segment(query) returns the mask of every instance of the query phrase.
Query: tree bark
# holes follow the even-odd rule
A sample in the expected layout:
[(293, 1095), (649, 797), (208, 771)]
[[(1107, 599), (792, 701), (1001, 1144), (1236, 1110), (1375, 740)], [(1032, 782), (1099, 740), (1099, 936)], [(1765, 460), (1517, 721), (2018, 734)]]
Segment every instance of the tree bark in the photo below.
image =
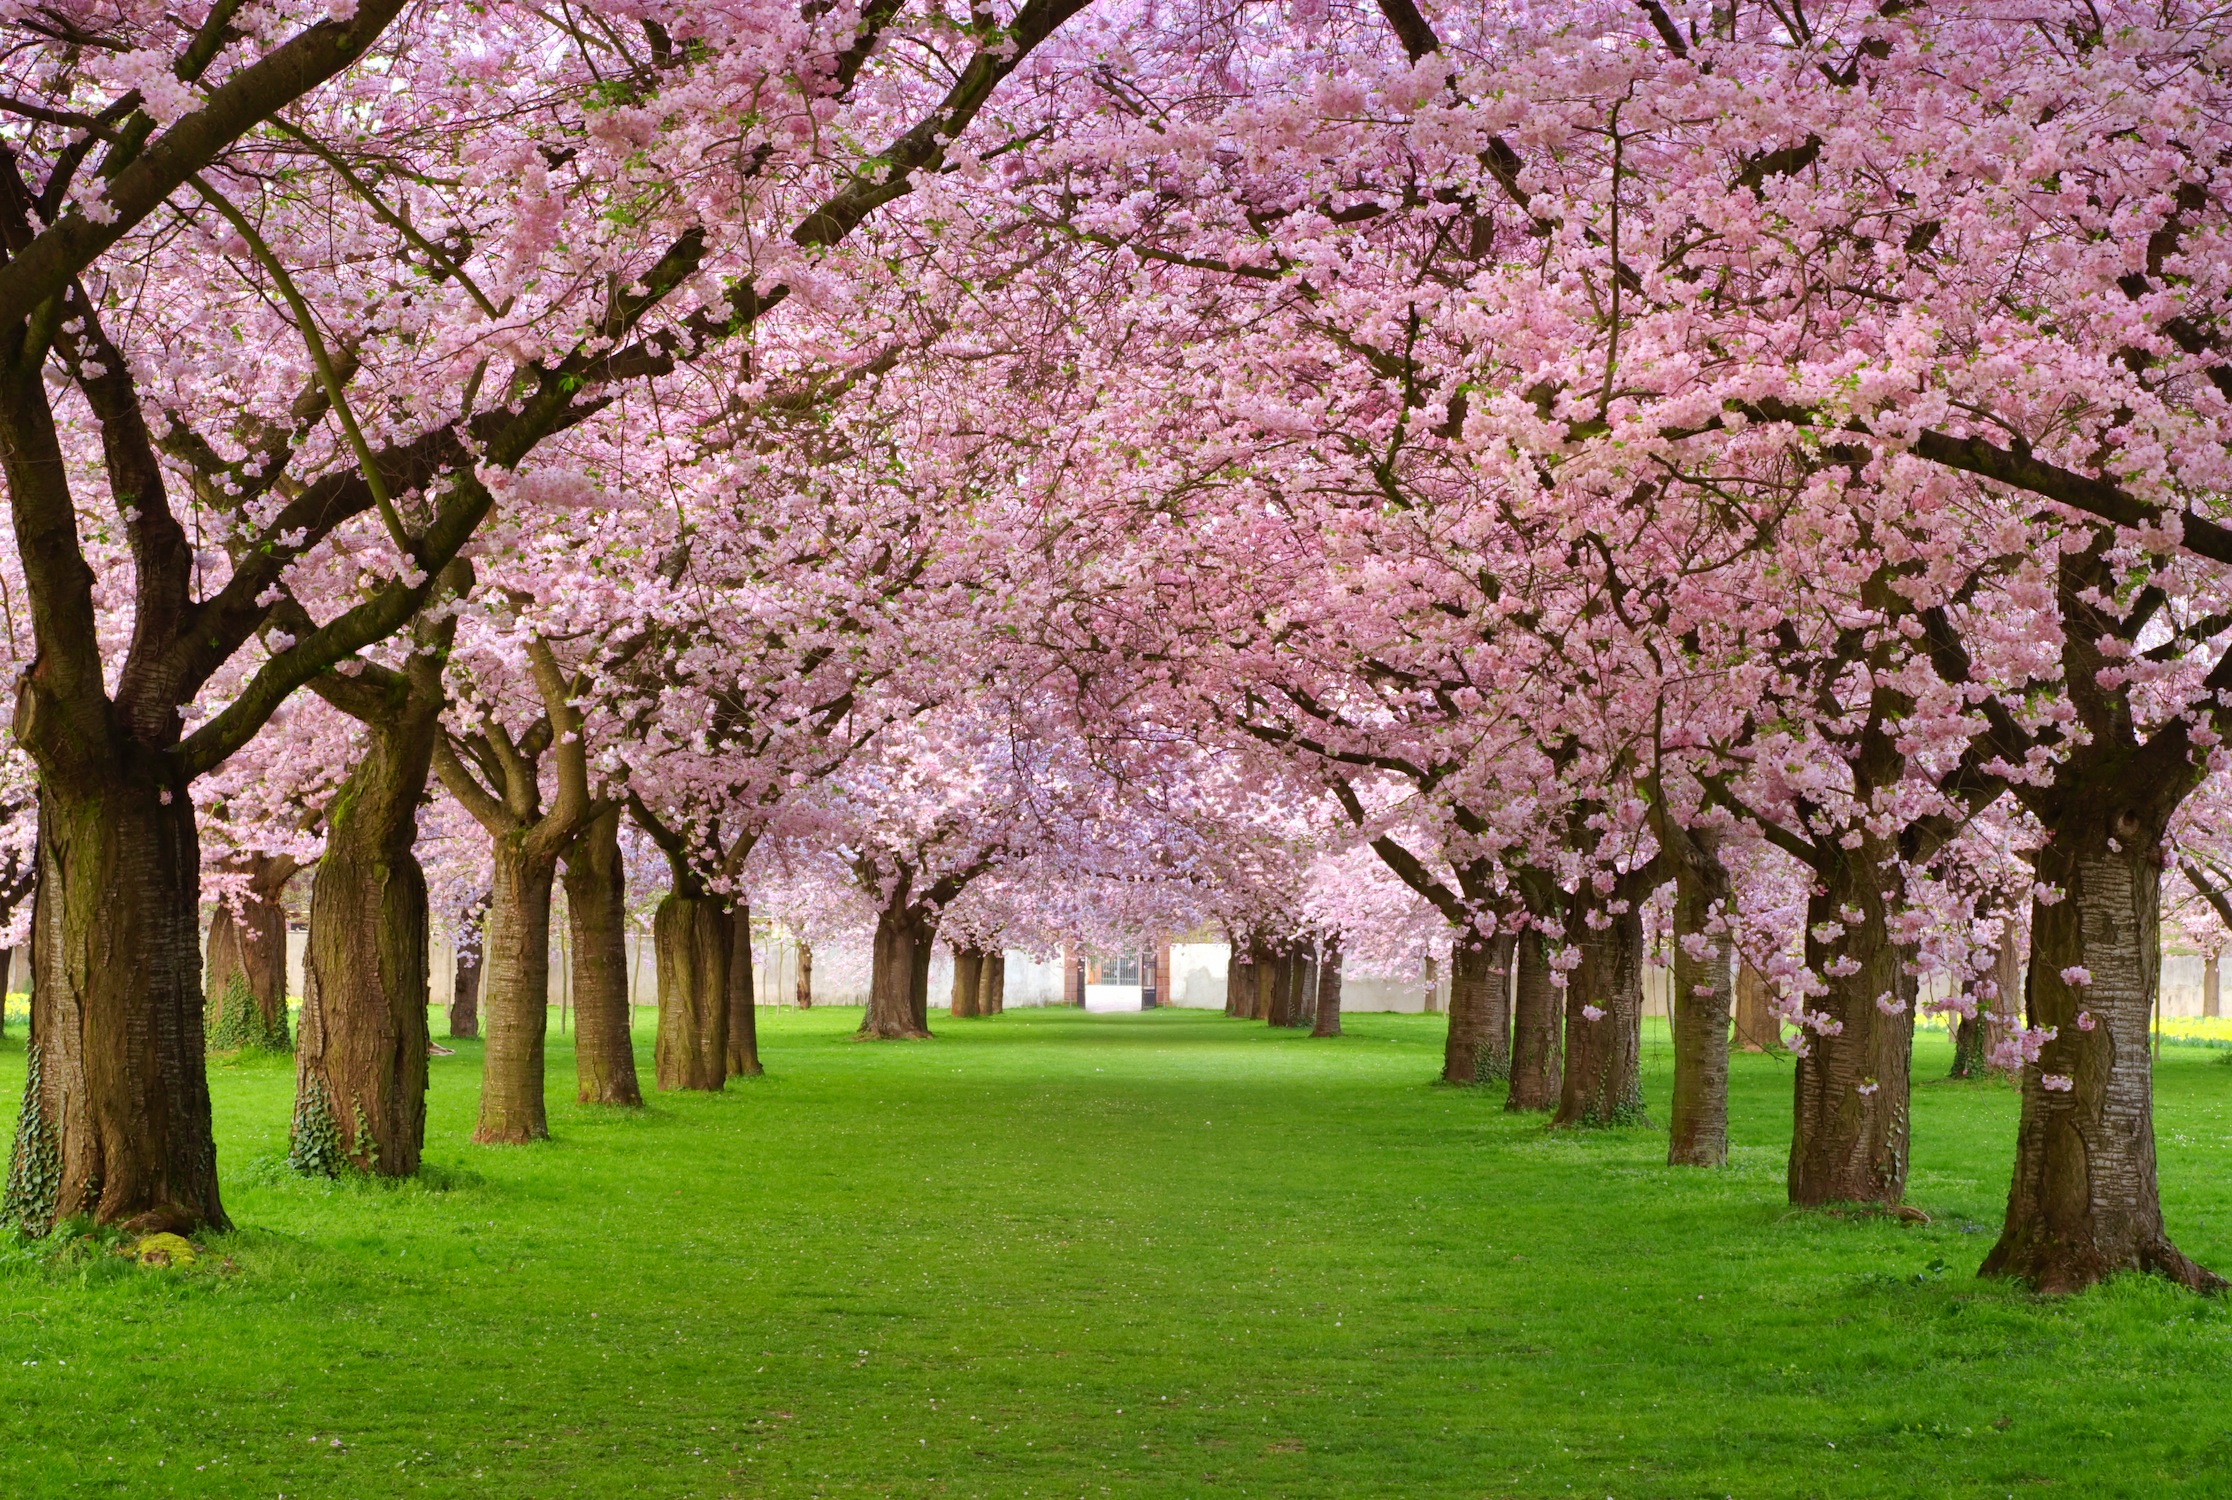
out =
[(740, 899), (733, 904), (728, 984), (727, 1073), (737, 1077), (759, 1077), (764, 1071), (757, 1048), (755, 976), (750, 927), (751, 917), (748, 903)]
[(1004, 1013), (1004, 949), (996, 945), (985, 950), (980, 975), (980, 1004), (983, 1015), (997, 1015)]
[(1984, 1033), (1986, 1008), (1994, 1002), (1978, 996), (1975, 1001), (1978, 1013), (1968, 1016), (1955, 1016), (1953, 1028), (1954, 1055), (1948, 1078), (1958, 1080), (1966, 1080), (1985, 1076), (1988, 1071), (1985, 1059)]
[(1729, 903), (1729, 878), (1719, 856), (1719, 836), (1714, 830), (1689, 828), (1670, 817), (1661, 819), (1661, 844), (1674, 873), (1669, 1019), (1674, 1055), (1674, 1075), (1670, 1114), (1669, 1165), (1721, 1166), (1727, 1155), (1728, 1061), (1731, 1024), (1730, 942), (1725, 930), (1711, 930)]
[[(2159, 985), (2161, 827), (2168, 814), (2144, 821), (2119, 808), (2105, 819), (2091, 800), (2077, 803), (2036, 856), (2038, 879), (2063, 891), (2062, 901), (2033, 907), (2026, 1007), (2029, 1026), (2055, 1030), (2023, 1077), (2016, 1159), (2004, 1230), (1980, 1274), (2020, 1277), (2048, 1295), (2078, 1291), (2123, 1270), (2155, 1272), (2196, 1290), (2217, 1291), (2225, 1282), (2181, 1253), (2168, 1238), (2161, 1216), (2152, 1115), (2149, 1027)], [(2089, 984), (2069, 982), (2065, 970), (2089, 970)]]
[(915, 1028), (924, 1035), (928, 1036), (929, 990), (929, 974), (934, 954), (935, 928), (917, 916), (914, 927), (909, 976), (909, 1005)]
[(927, 1026), (917, 1021), (913, 1005), (916, 936), (913, 916), (902, 903), (892, 903), (879, 912), (873, 944), (869, 1002), (859, 1035), (877, 1039), (927, 1039)]
[[(1597, 1126), (1645, 1122), (1646, 1118), (1640, 1084), (1640, 1027), (1642, 1003), (1643, 930), (1634, 898), (1641, 882), (1632, 874), (1621, 879), (1614, 894), (1627, 909), (1615, 914), (1583, 898), (1577, 901), (1569, 939), (1579, 948), (1581, 963), (1569, 973), (1565, 1001), (1565, 1066), (1554, 1126)], [(1605, 925), (1595, 927), (1586, 918), (1594, 912)]]
[(1327, 939), (1322, 952), (1317, 977), (1316, 1014), (1311, 1034), (1315, 1037), (1336, 1037), (1341, 1035), (1341, 1014), (1340, 1010), (1343, 956), (1339, 938)]
[(1293, 980), (1288, 1024), (1296, 1028), (1313, 1027), (1316, 1013), (1318, 978), (1318, 963), (1314, 946), (1299, 943), (1294, 950)]
[(185, 788), (162, 785), (150, 758), (127, 760), (125, 772), (99, 786), (65, 792), (42, 787), (38, 841), (40, 878), (33, 904), (34, 983), (27, 1053), (29, 1075), (0, 1209), (0, 1220), (42, 1234), (59, 1218), (82, 1214), (144, 1230), (227, 1229), (219, 1192), (204, 1058), (199, 931), (199, 854), (193, 808)]
[(1772, 994), (1766, 978), (1746, 959), (1739, 957), (1735, 993), (1733, 1043), (1748, 1052), (1768, 1052), (1781, 1050), (1780, 1022), (1773, 1008)]
[[(1681, 897), (1678, 893), (1671, 981), (1672, 999), (1670, 1014), (1675, 1066), (1670, 1115), (1669, 1165), (1721, 1166), (1727, 1155), (1728, 1076), (1732, 1004), (1729, 943), (1725, 933), (1702, 934), (1703, 954), (1693, 957), (1682, 941), (1685, 930)], [(1690, 914), (1701, 922), (1702, 910)]]
[(1240, 1018), (1245, 1014), (1243, 993), (1244, 987), (1252, 994), (1252, 969), (1242, 961), (1246, 949), (1242, 939), (1234, 938), (1229, 942), (1224, 1013), (1229, 1018)]
[(283, 1052), (292, 1050), (287, 1009), (287, 915), (279, 894), (298, 866), (292, 858), (257, 856), (246, 860), (247, 888), (237, 904), (217, 902), (209, 925), (205, 962), (205, 1041), (212, 1052), (251, 1047)]
[(974, 947), (956, 947), (953, 951), (954, 971), (950, 1002), (950, 1012), (954, 1017), (971, 1018), (981, 1014), (980, 988), (985, 956)]
[(626, 948), (625, 878), (618, 835), (621, 812), (616, 804), (588, 821), (564, 855), (564, 886), (567, 896), (576, 1041), (577, 1096), (580, 1103), (640, 1107), (642, 1100), (632, 1044)]
[(1470, 931), (1460, 931), (1453, 942), (1443, 1083), (1467, 1085), (1508, 1079), (1511, 1071), (1510, 991), (1512, 940), (1506, 935), (1484, 938)]
[(427, 883), (415, 854), (416, 811), (425, 789), (441, 703), (438, 690), (430, 703), (405, 706), (390, 722), (370, 724), (369, 749), (327, 808), (328, 837), (313, 880), (290, 1160), (298, 1170), (332, 1176), (343, 1164), (395, 1178), (417, 1174), (423, 1149), (426, 1109), (430, 943)]
[(1794, 1122), (1788, 1173), (1789, 1202), (1800, 1207), (1842, 1202), (1894, 1205), (1901, 1201), (1908, 1168), (1910, 1071), (1916, 990), (1912, 973), (1889, 938), (1883, 892), (1894, 885), (1889, 848), (1870, 836), (1851, 852), (1831, 845), (1839, 857), (1817, 873), (1807, 912), (1807, 962), (1827, 987), (1815, 1000), (1828, 1026), (1807, 1026), (1794, 1071)]
[(2205, 956), (2202, 990), (2202, 1015), (2204, 1019), (2214, 1019), (2220, 1017), (2221, 1005), (2220, 954), (2213, 952)]
[(812, 978), (812, 952), (810, 944), (802, 936), (797, 942), (797, 974), (795, 992), (795, 1002), (799, 1010), (810, 1010), (813, 1003)]
[(1558, 989), (1552, 984), (1543, 934), (1530, 927), (1516, 937), (1514, 1028), (1510, 1091), (1505, 1108), (1514, 1112), (1555, 1110), (1559, 1102), (1562, 1086), (1561, 1014)]
[(661, 1090), (723, 1091), (726, 1076), (729, 972), (733, 918), (727, 901), (678, 882), (657, 908), (654, 924), (659, 1015), (654, 1057), (656, 1085)]
[(448, 1015), (450, 1037), (454, 1039), (476, 1039), (480, 1036), (479, 1005), (482, 971), (482, 933), (477, 930), (469, 934), (460, 933), (455, 940), (455, 962), (453, 974), (453, 992)]
[(548, 1023), (551, 899), (557, 864), (522, 833), (502, 833), (493, 838), (491, 905), (484, 931), (486, 1041), (480, 1113), (473, 1139), (480, 1143), (513, 1144), (546, 1139), (545, 1054)]

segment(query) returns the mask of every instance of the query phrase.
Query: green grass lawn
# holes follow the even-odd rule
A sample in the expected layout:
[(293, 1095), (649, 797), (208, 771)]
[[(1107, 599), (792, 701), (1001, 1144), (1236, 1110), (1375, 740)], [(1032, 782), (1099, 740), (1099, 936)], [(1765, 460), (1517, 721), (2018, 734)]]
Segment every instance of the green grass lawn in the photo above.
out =
[[(1929, 1227), (1787, 1212), (1780, 1183), (1790, 1107), (1787, 1060), (1736, 1058), (1732, 1165), (1722, 1172), (1666, 1169), (1663, 1135), (1644, 1128), (1558, 1137), (1501, 1111), (1501, 1091), (1433, 1088), (1441, 1018), (1361, 1015), (1332, 1043), (1193, 1012), (1098, 1018), (1062, 1010), (938, 1024), (934, 1044), (854, 1044), (858, 1011), (761, 1012), (768, 1078), (622, 1115), (575, 1106), (569, 1048), (550, 1055), (552, 1143), (527, 1149), (470, 1146), (479, 1049), (433, 1060), (427, 1181), (404, 1187), (303, 1182), (280, 1171), (293, 1075), (285, 1059), (222, 1060), (212, 1068), (226, 1201), (239, 1227), (190, 1272), (0, 1254), (0, 1495), (265, 1496), (1386, 1496), (2223, 1495), (2232, 1492), (2232, 1318), (2224, 1305), (2137, 1280), (2057, 1303), (1973, 1278), (2002, 1208), (2017, 1099), (2004, 1085), (1918, 1088), (1912, 1198), (1935, 1218)], [(2174, 1237), (2206, 1263), (2232, 1269), (2232, 1073), (2213, 1053), (2173, 1047), (2160, 1073), (2161, 1172)], [(20, 1026), (0, 1051), (0, 1096), (11, 1120), (24, 1064)], [(1665, 1109), (1664, 1036), (1649, 1047), (1653, 1109)], [(1928, 1039), (1917, 1072), (1943, 1072), (1944, 1042)]]

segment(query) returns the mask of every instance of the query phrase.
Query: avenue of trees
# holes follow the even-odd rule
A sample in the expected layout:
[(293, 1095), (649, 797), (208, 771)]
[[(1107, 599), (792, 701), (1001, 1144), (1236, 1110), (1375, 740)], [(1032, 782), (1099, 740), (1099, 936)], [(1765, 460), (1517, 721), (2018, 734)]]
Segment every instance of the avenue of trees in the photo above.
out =
[[(1447, 1083), (1496, 1086), (1561, 1129), (1638, 1120), (1645, 960), (1672, 967), (1671, 1166), (1723, 1162), (1730, 1036), (1794, 1054), (1790, 1201), (1898, 1207), (1906, 1188), (1914, 1032), (1928, 1005), (1955, 1029), (1960, 1069), (2019, 1078), (2022, 1112), (2004, 1230), (1982, 1268), (2062, 1292), (2132, 1269), (2219, 1289), (2163, 1230), (2148, 1055), (2166, 922), (2213, 953), (2232, 908), (2232, 30), (2194, 4), (1591, 0), (1555, 7), (1355, 0), (737, 0), (724, 4), (62, 0), (0, 9), (0, 460), (16, 542), (0, 561), (15, 709), (0, 785), (0, 893), (30, 960), (29, 1072), (0, 1218), (33, 1234), (71, 1217), (171, 1231), (225, 1228), (204, 1057), (210, 1047), (292, 1048), (298, 1169), (413, 1174), (423, 1146), (434, 934), (461, 954), (450, 1029), (487, 1039), (476, 1140), (542, 1139), (554, 914), (568, 923), (579, 1098), (614, 1109), (755, 1074), (753, 912), (873, 943), (866, 1037), (928, 1038), (934, 946), (957, 954), (956, 1015), (999, 1010), (1001, 952), (1211, 927), (1232, 939), (1234, 1013), (1338, 1036), (1341, 974), (1448, 966)], [(655, 1078), (636, 1075), (624, 932), (646, 916), (658, 965)], [(289, 1017), (283, 949), (290, 900), (308, 924), (300, 1013)]]

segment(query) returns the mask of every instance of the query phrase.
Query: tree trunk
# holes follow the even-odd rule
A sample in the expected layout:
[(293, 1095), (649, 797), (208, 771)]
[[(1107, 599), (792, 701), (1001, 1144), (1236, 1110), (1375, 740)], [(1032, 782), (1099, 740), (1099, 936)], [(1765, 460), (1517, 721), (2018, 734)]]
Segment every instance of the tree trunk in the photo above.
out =
[(205, 1065), (199, 933), (199, 854), (193, 807), (184, 788), (159, 785), (152, 768), (134, 765), (93, 790), (68, 794), (42, 787), (38, 839), (39, 881), (34, 901), (34, 973), (25, 1094), (0, 1209), (0, 1220), (42, 1234), (59, 1218), (79, 1214), (144, 1230), (227, 1229), (219, 1192)]
[(1739, 957), (1736, 983), (1733, 1042), (1747, 1052), (1769, 1052), (1781, 1050), (1780, 1022), (1773, 1008), (1773, 997), (1767, 980), (1748, 960)]
[(1486, 939), (1469, 930), (1459, 932), (1453, 941), (1443, 1083), (1465, 1085), (1504, 1080), (1510, 1076), (1510, 991), (1512, 940), (1504, 934)]
[(2212, 952), (2205, 957), (2202, 990), (2202, 1016), (2206, 1019), (2219, 1018), (2221, 1009), (2220, 963), (2219, 954)]
[(797, 944), (797, 974), (795, 992), (795, 1002), (798, 1009), (807, 1010), (812, 1009), (812, 952), (810, 944), (801, 937)]
[(205, 1041), (211, 1051), (257, 1048), (283, 1052), (291, 1050), (287, 1006), (287, 913), (278, 895), (296, 862), (256, 856), (247, 862), (248, 882), (237, 904), (217, 902), (209, 925), (205, 964)]
[(466, 946), (466, 937), (462, 933), (456, 941), (452, 999), (449, 1009), (449, 1036), (454, 1039), (474, 1039), (480, 1037), (479, 996), (482, 973), (481, 933), (470, 934), (471, 947)]
[(928, 1037), (927, 1027), (917, 1022), (913, 1007), (913, 976), (915, 968), (914, 922), (903, 907), (887, 907), (879, 913), (873, 944), (869, 1000), (860, 1035), (878, 1039), (919, 1039)]
[(1327, 940), (1322, 952), (1317, 975), (1316, 1014), (1311, 1034), (1315, 1037), (1336, 1037), (1341, 1035), (1341, 1016), (1340, 1011), (1343, 957), (1339, 939), (1335, 937)]
[(951, 1015), (964, 1018), (975, 1017), (982, 1013), (980, 988), (985, 955), (973, 947), (956, 947), (953, 951), (954, 971), (950, 1002)]
[(548, 1138), (544, 1072), (548, 1023), (551, 901), (556, 859), (529, 851), (523, 834), (507, 833), (493, 837), (491, 903), (484, 931), (487, 1036), (479, 1120), (473, 1139), (480, 1143), (513, 1144)]
[(1727, 1154), (1728, 1064), (1731, 1023), (1730, 943), (1725, 930), (1711, 930), (1728, 907), (1729, 879), (1719, 857), (1719, 836), (1714, 830), (1686, 828), (1670, 817), (1661, 820), (1661, 845), (1674, 872), (1669, 1017), (1675, 1059), (1670, 1113), (1669, 1165), (1721, 1166)]
[(1303, 1029), (1313, 1025), (1316, 1012), (1318, 976), (1318, 964), (1314, 947), (1309, 945), (1299, 945), (1294, 949), (1293, 980), (1288, 1025)]
[(909, 1004), (915, 1026), (923, 1035), (928, 1036), (929, 990), (929, 974), (934, 954), (935, 929), (917, 918), (914, 930), (909, 979)]
[(662, 1090), (722, 1091), (726, 1076), (729, 975), (732, 915), (727, 901), (701, 891), (686, 891), (678, 885), (661, 901), (654, 918), (658, 1022), (654, 1056), (656, 1086)]
[(1516, 937), (1516, 973), (1511, 1084), (1506, 1108), (1514, 1112), (1555, 1110), (1562, 1090), (1560, 991), (1552, 984), (1543, 934), (1530, 927)]
[(998, 946), (985, 949), (979, 982), (980, 1008), (984, 1015), (998, 1015), (1004, 1013), (1004, 949)]
[(1252, 970), (1243, 961), (1244, 946), (1240, 940), (1234, 938), (1229, 944), (1224, 1012), (1227, 1017), (1240, 1018), (1245, 1014), (1243, 1007), (1243, 989), (1245, 985), (1252, 994)]
[[(1703, 953), (1693, 957), (1683, 942), (1685, 931), (1681, 897), (1678, 893), (1670, 984), (1672, 995), (1670, 1014), (1675, 1066), (1670, 1115), (1669, 1165), (1721, 1166), (1726, 1162), (1729, 1048), (1732, 998), (1729, 974), (1729, 945), (1725, 933), (1707, 934), (1687, 928), (1702, 938)], [(1702, 923), (1703, 912), (1691, 913)]]
[(740, 899), (733, 905), (728, 985), (727, 1070), (730, 1077), (761, 1077), (764, 1071), (757, 1049), (755, 973), (750, 929), (751, 917), (748, 903)]
[(632, 1044), (626, 947), (625, 877), (618, 836), (621, 812), (617, 804), (586, 823), (565, 855), (563, 882), (567, 894), (575, 1023), (578, 1102), (640, 1107), (642, 1100)]
[[(1912, 974), (1888, 936), (1883, 892), (1893, 886), (1889, 850), (1871, 838), (1821, 872), (1807, 908), (1807, 965), (1827, 987), (1815, 1000), (1828, 1027), (1807, 1026), (1794, 1070), (1794, 1122), (1788, 1173), (1789, 1202), (1799, 1207), (1838, 1202), (1897, 1204), (1903, 1195), (1909, 1148), (1910, 1069), (1916, 990)], [(1861, 914), (1850, 924), (1841, 915), (1848, 910)]]
[(1994, 978), (1995, 998), (1983, 1020), (1981, 1043), (1986, 1066), (2002, 1072), (2013, 1071), (1994, 1064), (1993, 1058), (2001, 1053), (2012, 1036), (2020, 1027), (2023, 984), (2023, 964), (2017, 939), (2018, 929), (2013, 917), (2004, 918), (2000, 940), (1995, 956)]
[(1423, 980), (1425, 993), (1423, 1007), (1424, 1014), (1442, 1014), (1443, 1007), (1439, 990), (1438, 961), (1429, 953), (1423, 960)]
[(1297, 948), (1290, 940), (1278, 945), (1272, 952), (1268, 968), (1269, 983), (1263, 992), (1261, 1017), (1268, 1026), (1283, 1027), (1292, 1025), (1292, 1004), (1296, 978)]
[(391, 1177), (415, 1176), (420, 1167), (426, 1120), (430, 938), (427, 885), (414, 851), (417, 809), (424, 792), (441, 700), (404, 710), (392, 723), (370, 725), (370, 746), (327, 809), (328, 835), (313, 881), (289, 1161), (298, 1171), (331, 1176), (345, 1165)]
[[(2064, 826), (2054, 826), (2036, 858), (2038, 879), (2063, 891), (2060, 902), (2033, 907), (2026, 1009), (2029, 1026), (2054, 1031), (2024, 1075), (2016, 1160), (2003, 1235), (1983, 1263), (1982, 1274), (2021, 1277), (2049, 1295), (2080, 1290), (2121, 1271), (2153, 1271), (2196, 1290), (2219, 1290), (2225, 1283), (2170, 1244), (2161, 1216), (2152, 1117), (2149, 1028), (2159, 983), (2161, 831), (2117, 810), (2112, 837), (2089, 799)], [(2076, 968), (2089, 971), (2090, 983), (2072, 984), (2062, 975)]]
[[(1641, 918), (1633, 900), (1636, 878), (1624, 877), (1616, 889), (1628, 909), (1614, 914), (1583, 899), (1576, 903), (1576, 920), (1568, 938), (1579, 948), (1581, 963), (1569, 973), (1565, 1001), (1565, 1065), (1555, 1126), (1596, 1126), (1644, 1122), (1645, 1116), (1639, 1073), (1642, 996), (1643, 936)], [(1606, 925), (1592, 926), (1584, 914), (1594, 912)]]
[(1984, 1011), (1995, 1002), (1980, 996), (1974, 1000), (1978, 1011), (1974, 1016), (1955, 1016), (1953, 1030), (1954, 1056), (1948, 1078), (1964, 1080), (1982, 1077), (1987, 1074), (1984, 1039), (1985, 1022)]

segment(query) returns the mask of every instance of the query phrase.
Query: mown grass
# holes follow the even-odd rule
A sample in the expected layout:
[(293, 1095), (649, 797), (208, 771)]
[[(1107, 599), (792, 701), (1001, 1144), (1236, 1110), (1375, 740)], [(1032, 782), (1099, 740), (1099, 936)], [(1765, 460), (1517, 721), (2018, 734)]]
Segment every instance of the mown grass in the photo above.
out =
[[(0, 1494), (194, 1496), (1475, 1496), (2224, 1495), (2232, 1484), (2232, 1321), (2224, 1304), (2137, 1280), (2057, 1303), (1972, 1277), (2002, 1207), (2016, 1097), (2002, 1085), (1930, 1085), (1917, 1090), (1913, 1195), (1931, 1226), (1787, 1212), (1781, 1194), (1789, 1063), (1737, 1057), (1731, 1167), (1672, 1172), (1651, 1129), (1557, 1137), (1501, 1111), (1499, 1093), (1432, 1087), (1440, 1018), (1363, 1015), (1333, 1044), (1194, 1013), (1105, 1018), (1050, 1011), (940, 1024), (934, 1044), (854, 1044), (858, 1011), (762, 1012), (769, 1075), (717, 1097), (661, 1097), (638, 1115), (574, 1106), (568, 1048), (552, 1047), (552, 1143), (519, 1150), (469, 1146), (479, 1058), (472, 1044), (433, 1064), (429, 1178), (416, 1186), (308, 1183), (280, 1171), (292, 1075), (284, 1059), (219, 1061), (213, 1076), (228, 1206), (240, 1227), (189, 1272), (15, 1250), (0, 1265)], [(2161, 1068), (2162, 1177), (2174, 1235), (2205, 1262), (2232, 1268), (2232, 1066), (2174, 1047)], [(11, 1115), (23, 1073), (20, 1029), (0, 1051), (0, 1095)], [(1653, 1107), (1664, 1112), (1666, 1047), (1651, 1046)], [(1918, 1072), (1943, 1072), (1944, 1042), (1926, 1040)]]

